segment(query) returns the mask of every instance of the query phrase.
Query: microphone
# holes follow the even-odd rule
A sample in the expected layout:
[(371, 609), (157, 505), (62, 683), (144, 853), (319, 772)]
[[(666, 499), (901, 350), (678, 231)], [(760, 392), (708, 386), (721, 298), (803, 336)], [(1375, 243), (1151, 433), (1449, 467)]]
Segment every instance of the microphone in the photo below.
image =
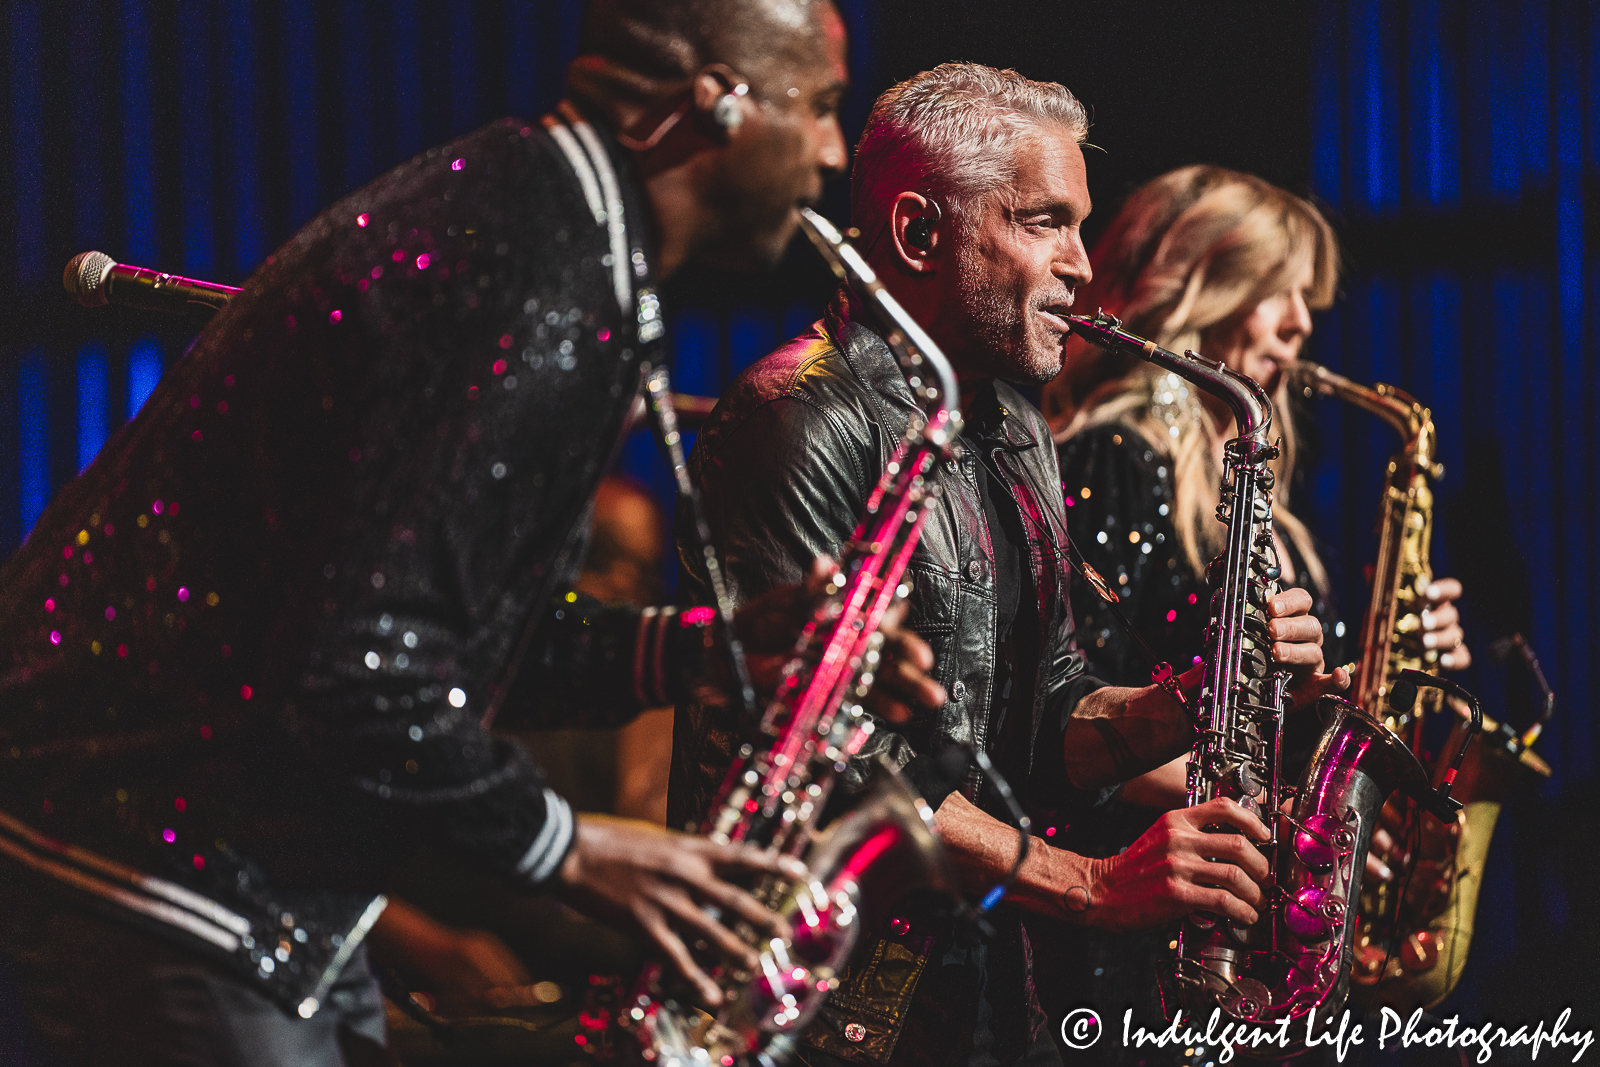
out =
[(1488, 650), (1491, 660), (1497, 663), (1507, 663), (1515, 659), (1521, 662), (1533, 677), (1541, 692), (1543, 702), (1540, 715), (1521, 736), (1520, 745), (1524, 748), (1531, 746), (1538, 738), (1544, 725), (1552, 718), (1556, 697), (1543, 672), (1532, 647), (1519, 631), (1511, 635), (1498, 638), (1491, 643)]
[(121, 264), (100, 251), (84, 251), (73, 257), (66, 266), (63, 276), (64, 289), (84, 307), (98, 307), (113, 304), (187, 316), (200, 322), (207, 321), (241, 290), (235, 287), (162, 273), (151, 269)]
[(1488, 651), (1491, 660), (1497, 663), (1506, 663), (1515, 650), (1526, 656), (1529, 652), (1521, 633), (1512, 635), (1499, 637), (1490, 643)]
[(1451, 822), (1463, 805), (1450, 795), (1468, 746), (1473, 737), (1483, 731), (1483, 718), (1480, 705), (1472, 694), (1454, 682), (1413, 669), (1404, 669), (1389, 694), (1390, 707), (1401, 713), (1409, 711), (1415, 702), (1419, 687), (1436, 688), (1456, 697), (1469, 706), (1471, 716), (1469, 729), (1465, 732), (1452, 761), (1443, 774), (1441, 785), (1437, 788), (1420, 788), (1407, 791), (1419, 805), (1444, 822)]
[(1417, 688), (1416, 684), (1403, 677), (1391, 690), (1388, 697), (1391, 708), (1401, 715), (1409, 713), (1414, 705), (1417, 695)]

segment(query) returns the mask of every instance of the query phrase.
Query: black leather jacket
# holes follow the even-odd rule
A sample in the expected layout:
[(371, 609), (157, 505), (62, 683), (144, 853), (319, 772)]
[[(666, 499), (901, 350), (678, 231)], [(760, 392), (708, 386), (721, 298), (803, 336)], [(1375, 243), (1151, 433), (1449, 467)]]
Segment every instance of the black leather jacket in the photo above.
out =
[[(1061, 750), (1065, 718), (1082, 695), (1099, 684), (1086, 676), (1063, 586), (1067, 576), (1056, 456), (1044, 419), (1013, 387), (996, 382), (989, 407), (968, 411), (967, 455), (937, 471), (943, 492), (928, 518), (910, 567), (910, 624), (935, 651), (935, 675), (951, 695), (944, 708), (896, 730), (880, 722), (864, 755), (884, 754), (903, 767), (936, 807), (943, 798), (930, 773), (930, 754), (951, 743), (981, 743), (1034, 810), (1058, 810), (1086, 799), (1066, 785)], [(700, 434), (691, 463), (738, 600), (799, 579), (814, 555), (839, 555), (916, 407), (902, 373), (879, 334), (851, 317), (851, 299), (844, 293), (810, 331), (750, 367), (730, 388)], [(920, 924), (865, 947), (846, 982), (831, 997), (809, 1039), (829, 1052), (862, 1062), (1012, 1062), (1043, 1024), (1032, 998), (1027, 944), (1014, 913), (1005, 913), (992, 943), (971, 950), (955, 945), (938, 923)], [(1023, 590), (1015, 625), (1019, 690), (1034, 694), (1027, 707), (1009, 707), (995, 699), (997, 620), (993, 549), (975, 476), (979, 450), (988, 455), (1028, 533)], [(670, 809), (677, 823), (702, 817), (742, 735), (725, 709), (681, 706), (675, 729)], [(704, 599), (706, 590), (693, 545), (680, 536), (680, 559), (689, 591)], [(972, 772), (960, 789), (982, 807), (1002, 812)], [(846, 786), (860, 784), (855, 768)]]
[(543, 125), (506, 119), (409, 162), (327, 210), (266, 262), (93, 464), (53, 502), (0, 578), (0, 809), (18, 823), (0, 849), (27, 848), (30, 828), (205, 895), (250, 922), (232, 961), (294, 1005), (359, 938), (372, 898), (422, 834), (441, 840), (470, 862), (528, 883), (548, 876), (570, 840), (571, 819), (521, 747), (483, 729), (494, 712), (532, 722), (613, 724), (639, 707), (632, 652), (640, 612), (562, 595), (580, 562), (590, 498), (639, 382), (639, 316), (617, 298), (619, 284), (646, 287), (646, 208), (621, 150), (610, 146), (633, 250), (620, 283), (609, 237), (564, 151)]

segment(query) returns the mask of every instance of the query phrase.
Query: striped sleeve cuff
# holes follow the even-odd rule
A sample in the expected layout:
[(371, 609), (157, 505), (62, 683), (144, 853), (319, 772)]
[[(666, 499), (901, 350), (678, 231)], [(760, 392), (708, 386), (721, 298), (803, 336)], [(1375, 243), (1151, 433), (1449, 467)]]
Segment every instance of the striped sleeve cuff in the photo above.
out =
[(639, 707), (646, 708), (672, 704), (688, 697), (691, 685), (705, 675), (709, 658), (715, 647), (716, 614), (711, 608), (702, 606), (683, 609), (671, 606), (644, 608), (639, 616), (634, 642), (631, 692)]
[(664, 650), (669, 627), (676, 619), (677, 609), (673, 607), (651, 607), (644, 608), (640, 614), (635, 638), (632, 687), (634, 697), (640, 707), (653, 707), (671, 702), (668, 692), (667, 675), (664, 660)]
[(574, 816), (567, 802), (548, 787), (543, 792), (546, 809), (546, 818), (535, 840), (517, 865), (516, 874), (518, 880), (529, 887), (538, 886), (552, 878), (571, 849), (574, 837)]

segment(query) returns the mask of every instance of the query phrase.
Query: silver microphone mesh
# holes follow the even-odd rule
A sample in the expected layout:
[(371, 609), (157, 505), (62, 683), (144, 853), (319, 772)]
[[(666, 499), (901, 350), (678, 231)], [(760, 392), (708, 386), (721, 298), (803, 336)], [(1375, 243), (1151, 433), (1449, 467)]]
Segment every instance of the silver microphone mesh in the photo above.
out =
[(64, 288), (82, 305), (88, 307), (105, 306), (108, 301), (104, 289), (104, 283), (111, 269), (116, 266), (116, 261), (101, 251), (86, 251), (74, 256), (66, 266), (63, 277)]

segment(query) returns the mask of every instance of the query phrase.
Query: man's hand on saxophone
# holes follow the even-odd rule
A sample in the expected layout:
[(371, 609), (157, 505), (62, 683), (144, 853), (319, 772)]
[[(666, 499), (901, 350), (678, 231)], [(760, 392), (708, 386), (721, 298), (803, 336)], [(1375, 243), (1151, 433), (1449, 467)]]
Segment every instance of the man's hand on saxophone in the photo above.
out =
[[(565, 899), (579, 909), (631, 928), (654, 945), (668, 962), (694, 985), (704, 1006), (720, 1005), (724, 994), (705, 970), (714, 964), (693, 954), (688, 946), (703, 939), (713, 954), (746, 969), (757, 967), (757, 951), (728, 927), (744, 921), (765, 935), (788, 939), (792, 933), (785, 921), (741, 887), (769, 873), (795, 880), (807, 876), (804, 865), (790, 857), (744, 845), (718, 844), (705, 837), (674, 832), (638, 821), (586, 814), (576, 818), (574, 842), (556, 877)], [(802, 582), (778, 588), (749, 602), (735, 614), (734, 629), (745, 646), (748, 668), (759, 699), (769, 699), (805, 625), (809, 622), (836, 567), (831, 559), (819, 556)], [(916, 708), (939, 708), (948, 696), (927, 674), (933, 663), (932, 650), (919, 636), (899, 626), (904, 604), (892, 609), (883, 626), (882, 664), (867, 707), (892, 723), (908, 721)], [(710, 656), (708, 682), (729, 690), (729, 671), (722, 657)]]
[[(1255, 923), (1263, 898), (1262, 888), (1270, 878), (1269, 861), (1256, 845), (1269, 839), (1268, 829), (1253, 815), (1224, 797), (1203, 804), (1168, 811), (1125, 852), (1106, 859), (1088, 861), (1092, 881), (1087, 885), (1085, 916), (1091, 908), (1100, 910), (1094, 924), (1117, 933), (1152, 928), (1196, 912), (1224, 915), (1241, 924)], [(1207, 832), (1207, 826), (1228, 826), (1239, 833)], [(1076, 901), (1068, 899), (1069, 912)]]
[[(1026, 910), (1118, 932), (1148, 929), (1197, 912), (1225, 915), (1238, 923), (1254, 923), (1263, 898), (1261, 886), (1269, 877), (1269, 862), (1255, 844), (1269, 839), (1268, 830), (1256, 817), (1224, 797), (1201, 805), (1168, 811), (1127, 850), (1112, 858), (1096, 859), (1052, 847), (1037, 837), (1007, 896), (1013, 904)], [(970, 891), (981, 891), (1009, 868), (1016, 855), (1015, 835), (996, 831), (994, 820), (957, 793), (953, 793), (938, 809), (938, 826), (962, 882)], [(1202, 828), (1212, 825), (1228, 826), (1238, 833), (1208, 833)]]
[[(1194, 733), (1187, 715), (1165, 691), (1154, 685), (1140, 689), (1107, 687), (1085, 695), (1074, 710), (1064, 735), (1064, 752), (1072, 785), (1085, 790), (1138, 775), (1128, 786), (1136, 794), (1125, 799), (1170, 809), (1123, 854), (1103, 861), (1056, 849), (1037, 839), (1008, 896), (1020, 907), (1116, 931), (1146, 929), (1198, 911), (1225, 915), (1241, 923), (1254, 922), (1270, 866), (1253, 843), (1269, 839), (1268, 829), (1253, 815), (1225, 798), (1185, 808), (1184, 766)], [(1292, 588), (1277, 595), (1269, 605), (1273, 658), (1296, 669), (1300, 706), (1308, 706), (1324, 692), (1343, 690), (1350, 682), (1343, 668), (1324, 675), (1321, 626), (1308, 614), (1313, 600), (1307, 591)], [(938, 826), (965, 882), (976, 890), (993, 883), (1015, 859), (1015, 838), (996, 832), (996, 821), (956, 793), (938, 808)], [(1198, 665), (1179, 680), (1188, 700), (1201, 683)], [(1204, 826), (1227, 825), (1240, 833), (1205, 833)], [(1139, 772), (1168, 760), (1146, 775)]]
[(635, 929), (657, 947), (674, 967), (693, 983), (705, 1005), (720, 1005), (723, 993), (691, 953), (684, 940), (704, 939), (721, 955), (747, 969), (757, 966), (756, 951), (727, 927), (740, 919), (773, 936), (787, 938), (793, 933), (784, 920), (726, 878), (774, 873), (792, 879), (805, 878), (805, 866), (793, 858), (741, 845), (719, 845), (703, 837), (677, 833), (638, 821), (588, 814), (578, 817), (573, 845), (556, 876), (564, 899), (582, 911)]

